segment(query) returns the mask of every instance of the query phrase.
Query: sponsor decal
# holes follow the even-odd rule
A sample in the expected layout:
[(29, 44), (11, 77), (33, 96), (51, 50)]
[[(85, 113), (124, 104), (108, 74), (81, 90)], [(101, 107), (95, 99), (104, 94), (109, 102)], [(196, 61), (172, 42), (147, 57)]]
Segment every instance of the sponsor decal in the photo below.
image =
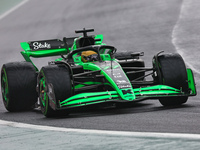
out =
[(122, 76), (120, 75), (114, 75), (114, 78), (122, 78)]
[(112, 74), (114, 78), (122, 78), (122, 76), (120, 72), (116, 73), (114, 73)]
[(127, 83), (127, 81), (123, 80), (117, 80), (116, 82), (120, 84), (125, 83)]
[(114, 67), (114, 69), (108, 68), (110, 69), (106, 69), (105, 71), (110, 72), (117, 72), (122, 71), (118, 68), (115, 69)]
[(125, 85), (119, 85), (117, 86), (121, 89), (126, 88), (131, 88), (131, 85), (127, 85), (129, 84)]
[(33, 44), (34, 50), (43, 49), (45, 48), (50, 49), (51, 47), (51, 45), (50, 44), (46, 42), (42, 43), (38, 42), (33, 42)]
[(111, 68), (111, 63), (109, 62), (107, 62), (99, 64), (99, 65), (112, 79), (117, 85), (119, 89), (132, 88), (132, 87), (127, 77), (124, 72), (115, 61), (111, 62), (113, 63), (113, 67), (118, 67), (116, 68), (112, 68), (111, 70), (110, 66)]

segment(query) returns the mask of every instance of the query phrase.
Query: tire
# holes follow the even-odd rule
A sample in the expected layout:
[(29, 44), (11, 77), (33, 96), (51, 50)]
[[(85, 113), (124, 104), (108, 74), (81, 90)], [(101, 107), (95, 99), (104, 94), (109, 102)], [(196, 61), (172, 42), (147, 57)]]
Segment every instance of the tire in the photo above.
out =
[[(160, 71), (160, 84), (167, 85), (173, 87), (177, 89), (182, 89), (182, 91), (187, 93), (188, 92), (187, 73), (186, 67), (184, 61), (180, 55), (176, 53), (174, 54), (165, 54), (158, 56), (158, 64)], [(173, 106), (180, 105), (187, 102), (188, 96), (182, 96), (178, 97), (159, 98), (160, 103), (164, 106)]]
[(37, 74), (35, 69), (33, 65), (29, 62), (12, 62), (14, 63), (10, 63), (4, 64), (1, 70), (1, 84), (2, 94), (4, 105), (7, 110), (11, 112), (19, 111), (23, 111), (33, 109), (38, 97), (37, 94), (36, 90), (37, 80)]
[(39, 96), (41, 108), (42, 113), (47, 117), (51, 117), (59, 115), (62, 113), (66, 113), (65, 112), (52, 109), (49, 103), (49, 98), (47, 94), (48, 88), (47, 88), (48, 86), (47, 85), (51, 83), (53, 86), (55, 96), (56, 100), (58, 100), (61, 102), (66, 99), (72, 96), (72, 88), (70, 76), (68, 69), (63, 65), (50, 65), (42, 68), (39, 75), (39, 84), (38, 82), (39, 88)]

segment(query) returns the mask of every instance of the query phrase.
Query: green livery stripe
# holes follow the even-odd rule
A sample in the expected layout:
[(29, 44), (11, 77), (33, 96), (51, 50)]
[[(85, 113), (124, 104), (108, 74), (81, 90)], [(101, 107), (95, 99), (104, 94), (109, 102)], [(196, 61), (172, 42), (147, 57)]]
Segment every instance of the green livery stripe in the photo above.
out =
[[(90, 104), (101, 103), (101, 102), (117, 100), (118, 101), (129, 101), (131, 100), (123, 100), (117, 92), (118, 91), (105, 91), (107, 92), (102, 92), (84, 93), (78, 94), (71, 97), (61, 102), (60, 103), (60, 107), (69, 107), (82, 106)], [(169, 86), (163, 85), (157, 85), (155, 86), (133, 89), (134, 93), (133, 94), (135, 98), (135, 99), (130, 101), (132, 101), (140, 99), (138, 98), (155, 97), (162, 97), (173, 96), (190, 95), (186, 93), (183, 93), (182, 91)]]
[(100, 35), (96, 35), (94, 38), (96, 39), (100, 39), (100, 41), (96, 41), (95, 44), (97, 45), (101, 45), (103, 40), (103, 35), (101, 34)]
[[(89, 81), (91, 82), (84, 82), (83, 84), (79, 84), (75, 86), (75, 89), (77, 89), (88, 85), (101, 84), (103, 83), (99, 82), (93, 82)], [(86, 84), (86, 85), (85, 86), (85, 84)]]
[(20, 53), (25, 53), (26, 55), (30, 57), (30, 56), (36, 58), (42, 57), (46, 57), (55, 56), (63, 54), (67, 54), (67, 52), (65, 48), (60, 48), (62, 49), (55, 49), (45, 50), (31, 51), (23, 51)]
[(139, 95), (139, 97), (143, 96), (141, 97), (157, 96), (170, 96), (184, 94), (181, 91), (172, 87), (164, 85), (157, 85), (155, 86), (154, 86), (142, 88), (133, 89), (134, 92), (136, 96), (136, 99)]
[(107, 91), (105, 92), (101, 92), (87, 93), (83, 93), (75, 95), (61, 102), (60, 103), (61, 108), (63, 106), (77, 104), (91, 103), (97, 101), (95, 102), (103, 100), (105, 101), (107, 100), (120, 99), (120, 98), (116, 91)]
[(193, 95), (196, 95), (196, 89), (194, 79), (193, 73), (191, 69), (187, 69), (188, 81), (188, 86), (191, 90), (191, 94)]
[(29, 44), (26, 42), (21, 42), (20, 44), (22, 48), (26, 51), (31, 50)]
[(151, 92), (155, 91), (166, 90), (170, 92), (170, 91), (179, 92), (181, 91), (177, 89), (166, 85), (155, 85), (157, 86), (152, 86), (148, 87), (140, 88), (133, 89), (134, 92), (147, 91)]

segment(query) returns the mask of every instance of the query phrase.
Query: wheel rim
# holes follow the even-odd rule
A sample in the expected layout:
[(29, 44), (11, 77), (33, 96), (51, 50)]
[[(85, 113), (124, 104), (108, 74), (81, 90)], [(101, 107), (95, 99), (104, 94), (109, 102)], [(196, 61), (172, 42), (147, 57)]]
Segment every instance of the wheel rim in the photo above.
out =
[(40, 101), (41, 111), (45, 116), (47, 116), (51, 115), (51, 111), (49, 107), (49, 98), (47, 92), (48, 94), (48, 89), (46, 84), (47, 84), (44, 74), (45, 73), (42, 73), (39, 84), (39, 94), (40, 92), (39, 97)]
[(46, 107), (46, 103), (48, 99), (46, 87), (45, 82), (45, 80), (43, 76), (40, 80), (40, 97), (41, 107), (45, 108)]
[(1, 88), (2, 92), (3, 100), (6, 106), (7, 106), (7, 105), (9, 101), (8, 95), (9, 93), (8, 87), (7, 76), (6, 77), (5, 73), (2, 74), (1, 84)]

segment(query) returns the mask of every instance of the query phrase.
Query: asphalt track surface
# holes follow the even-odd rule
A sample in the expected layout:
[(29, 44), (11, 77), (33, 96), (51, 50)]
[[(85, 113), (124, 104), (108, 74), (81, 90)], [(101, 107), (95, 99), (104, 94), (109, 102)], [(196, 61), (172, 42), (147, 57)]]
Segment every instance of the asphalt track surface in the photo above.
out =
[[(198, 44), (189, 44), (185, 46), (182, 41), (191, 40), (187, 35), (194, 33), (194, 25), (199, 23), (198, 17), (190, 18), (194, 15), (187, 16), (186, 18), (180, 16), (184, 2), (180, 0), (139, 0), (141, 1), (125, 0), (122, 1), (118, 0), (99, 1), (85, 0), (56, 0), (58, 1), (50, 0), (46, 1), (34, 0), (28, 2), (4, 18), (0, 20), (0, 65), (8, 62), (24, 60), (20, 54), (20, 42), (35, 40), (40, 40), (75, 36), (74, 30), (84, 28), (95, 28), (95, 34), (103, 34), (105, 43), (116, 46), (119, 51), (144, 51), (146, 55), (142, 58), (146, 61), (146, 66), (151, 66), (152, 57), (158, 52), (163, 50), (167, 53), (179, 52), (185, 54), (182, 49), (186, 50), (192, 48), (193, 52), (187, 54), (186, 62), (188, 66), (194, 66), (191, 62), (196, 62), (195, 75), (197, 86), (197, 92), (199, 88), (198, 57), (194, 55), (198, 52)], [(144, 101), (122, 109), (103, 109), (81, 112), (76, 112), (64, 117), (56, 118), (46, 118), (37, 110), (29, 112), (10, 113), (6, 111), (0, 97), (0, 116), (1, 120), (13, 121), (38, 125), (45, 125), (57, 127), (87, 129), (145, 132), (187, 133), (200, 134), (200, 108), (199, 96), (194, 97), (190, 97), (187, 103), (182, 106), (165, 108), (156, 100)], [(41, 66), (47, 64), (47, 59), (38, 59), (34, 61)], [(182, 22), (187, 22), (187, 20), (193, 20), (191, 24), (187, 23), (187, 28), (182, 26)], [(181, 32), (186, 28), (188, 32)], [(199, 39), (194, 37), (193, 41)], [(196, 5), (194, 8), (199, 9)], [(195, 56), (195, 60), (192, 57)]]

